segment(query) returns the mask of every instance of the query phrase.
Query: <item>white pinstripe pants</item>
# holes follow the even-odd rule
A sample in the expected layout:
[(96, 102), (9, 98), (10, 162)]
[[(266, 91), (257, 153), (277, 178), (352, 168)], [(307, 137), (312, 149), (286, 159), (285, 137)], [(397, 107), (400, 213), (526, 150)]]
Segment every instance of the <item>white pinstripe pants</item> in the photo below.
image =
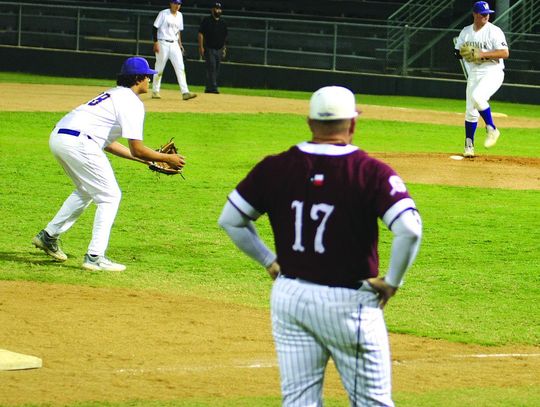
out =
[(323, 405), (322, 396), (324, 373), (329, 358), (333, 359), (352, 406), (394, 406), (391, 396), (391, 365), (388, 335), (382, 311), (377, 306), (377, 295), (366, 284), (359, 290), (328, 287), (307, 282), (280, 277), (275, 281), (272, 291), (271, 301), (273, 334), (279, 361), (283, 407), (318, 407)]

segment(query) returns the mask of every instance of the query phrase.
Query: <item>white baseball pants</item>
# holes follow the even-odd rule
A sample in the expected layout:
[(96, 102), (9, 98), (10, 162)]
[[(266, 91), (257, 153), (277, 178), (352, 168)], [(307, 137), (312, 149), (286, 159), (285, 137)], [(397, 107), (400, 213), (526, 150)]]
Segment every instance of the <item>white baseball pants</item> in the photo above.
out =
[(83, 134), (77, 137), (67, 134), (57, 134), (57, 128), (51, 134), (49, 143), (52, 153), (76, 186), (75, 191), (66, 199), (61, 208), (45, 229), (50, 236), (57, 236), (67, 231), (75, 222), (92, 201), (96, 203), (97, 207), (94, 220), (92, 236), (87, 253), (97, 255), (104, 255), (108, 245), (111, 229), (115, 219), (121, 198), (121, 192), (109, 161), (105, 154), (98, 144)]
[(152, 91), (156, 93), (160, 91), (162, 77), (167, 61), (170, 60), (173, 66), (180, 88), (182, 94), (189, 92), (185, 72), (183, 57), (178, 41), (170, 43), (166, 41), (160, 40), (159, 42), (160, 52), (155, 54), (156, 58), (155, 70), (159, 72), (153, 76)]
[(480, 116), (479, 111), (482, 111), (486, 109), (490, 106), (488, 102), (492, 95), (496, 93), (503, 83), (504, 77), (504, 71), (499, 70), (491, 72), (481, 73), (471, 72), (467, 81), (466, 96), (466, 107), (465, 120), (469, 122), (478, 122)]
[(352, 406), (370, 407), (375, 406), (394, 407), (391, 395), (391, 363), (388, 336), (382, 310), (377, 307), (377, 295), (366, 284), (358, 290), (343, 288), (334, 288), (278, 276), (273, 286), (271, 300), (273, 334), (277, 352), (280, 370), (283, 407), (318, 407), (323, 405), (322, 394), (324, 372), (330, 357), (333, 359)]

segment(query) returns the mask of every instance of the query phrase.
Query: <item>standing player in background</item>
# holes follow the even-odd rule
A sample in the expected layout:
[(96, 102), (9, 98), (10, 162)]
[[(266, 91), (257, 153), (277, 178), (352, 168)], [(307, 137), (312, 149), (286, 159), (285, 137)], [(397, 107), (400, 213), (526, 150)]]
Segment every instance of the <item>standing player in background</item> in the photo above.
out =
[[(97, 205), (93, 226), (92, 237), (82, 264), (84, 270), (123, 271), (125, 266), (112, 261), (105, 256), (111, 230), (121, 198), (121, 193), (112, 168), (104, 150), (117, 156), (146, 164), (150, 161), (164, 161), (176, 168), (184, 167), (185, 162), (182, 156), (174, 154), (163, 154), (146, 147), (143, 143), (144, 106), (138, 96), (147, 93), (150, 77), (157, 72), (150, 69), (147, 61), (140, 57), (132, 57), (125, 60), (117, 79), (117, 86), (102, 93), (87, 103), (79, 106), (66, 115), (57, 123), (50, 136), (49, 145), (54, 156), (75, 185), (75, 191), (68, 197), (55, 217), (33, 238), (32, 243), (58, 261), (66, 261), (67, 257), (58, 244), (59, 236), (70, 228), (92, 201)], [(129, 149), (115, 140), (120, 137), (128, 139)]]
[(197, 95), (190, 92), (187, 83), (183, 58), (184, 48), (182, 44), (181, 32), (184, 28), (183, 19), (183, 14), (179, 11), (183, 0), (171, 0), (169, 4), (169, 9), (160, 11), (153, 24), (153, 50), (156, 56), (156, 60), (155, 69), (158, 73), (153, 77), (152, 98), (160, 99), (160, 90), (162, 77), (167, 61), (170, 60), (174, 68), (181, 92), (183, 100), (188, 100), (196, 97)]
[[(415, 258), (419, 247), (422, 229), (420, 217), (403, 181), (389, 166), (369, 156), (351, 143), (356, 124), (357, 114), (354, 95), (347, 88), (332, 86), (319, 89), (311, 97), (308, 124), (312, 133), (312, 141), (301, 143), (280, 154), (267, 157), (257, 164), (229, 196), (218, 221), (238, 247), (262, 265), (275, 280), (271, 297), (272, 327), (280, 368), (283, 406), (322, 406), (322, 389), (325, 369), (329, 359), (333, 359), (353, 406), (393, 406), (391, 395), (391, 359), (387, 332), (382, 309), (400, 287), (404, 274)], [(379, 278), (378, 238), (378, 217), (394, 233), (389, 270), (384, 278)], [(277, 256), (260, 240), (253, 222), (264, 213), (268, 214), (273, 231)]]
[(221, 60), (226, 56), (226, 41), (228, 33), (227, 25), (221, 17), (222, 11), (222, 6), (220, 2), (215, 2), (211, 10), (211, 15), (204, 18), (200, 25), (198, 36), (199, 53), (201, 57), (205, 59), (206, 71), (206, 82), (205, 93), (219, 93), (218, 86), (218, 79)]
[(461, 59), (460, 50), (463, 46), (470, 46), (480, 49), (475, 62), (465, 62), (468, 66), (469, 75), (467, 80), (465, 124), (465, 142), (464, 157), (474, 157), (474, 138), (479, 116), (483, 118), (486, 125), (487, 134), (484, 145), (487, 149), (495, 145), (500, 134), (494, 123), (490, 107), (488, 102), (491, 97), (502, 85), (504, 78), (504, 64), (503, 59), (509, 58), (509, 52), (504, 33), (500, 28), (489, 22), (490, 16), (494, 12), (486, 1), (477, 1), (473, 7), (473, 24), (463, 28), (455, 45), (455, 56)]

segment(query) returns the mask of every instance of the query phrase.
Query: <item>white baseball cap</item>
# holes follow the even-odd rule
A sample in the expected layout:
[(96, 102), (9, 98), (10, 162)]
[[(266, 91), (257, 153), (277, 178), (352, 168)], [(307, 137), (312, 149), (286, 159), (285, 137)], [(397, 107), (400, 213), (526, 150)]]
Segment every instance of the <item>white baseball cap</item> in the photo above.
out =
[(338, 86), (326, 86), (314, 92), (310, 100), (310, 109), (309, 118), (311, 119), (325, 121), (354, 118), (358, 116), (354, 94), (349, 89)]

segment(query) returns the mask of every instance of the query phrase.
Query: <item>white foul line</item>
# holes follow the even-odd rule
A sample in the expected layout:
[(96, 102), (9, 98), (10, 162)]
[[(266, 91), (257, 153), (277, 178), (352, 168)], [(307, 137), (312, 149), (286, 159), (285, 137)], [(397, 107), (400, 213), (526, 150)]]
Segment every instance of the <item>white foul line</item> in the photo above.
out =
[[(233, 365), (190, 366), (164, 366), (152, 368), (124, 368), (116, 369), (114, 373), (138, 374), (153, 373), (182, 372), (188, 372), (205, 371), (217, 369), (227, 369), (231, 368), (248, 369), (254, 369), (277, 368), (278, 364), (274, 362), (254, 362), (249, 364)], [(451, 355), (450, 358), (513, 358), (536, 357), (540, 357), (540, 353), (514, 353), (502, 354), (481, 354), (459, 355)], [(443, 357), (444, 358), (422, 358), (407, 360), (396, 360), (392, 362), (395, 364), (408, 364), (416, 362), (434, 361), (438, 362), (442, 359), (448, 359)]]
[(507, 354), (482, 354), (460, 355), (455, 355), (452, 357), (457, 358), (500, 358), (521, 357), (540, 357), (540, 354), (534, 354), (536, 353), (531, 354), (521, 353), (511, 353)]

